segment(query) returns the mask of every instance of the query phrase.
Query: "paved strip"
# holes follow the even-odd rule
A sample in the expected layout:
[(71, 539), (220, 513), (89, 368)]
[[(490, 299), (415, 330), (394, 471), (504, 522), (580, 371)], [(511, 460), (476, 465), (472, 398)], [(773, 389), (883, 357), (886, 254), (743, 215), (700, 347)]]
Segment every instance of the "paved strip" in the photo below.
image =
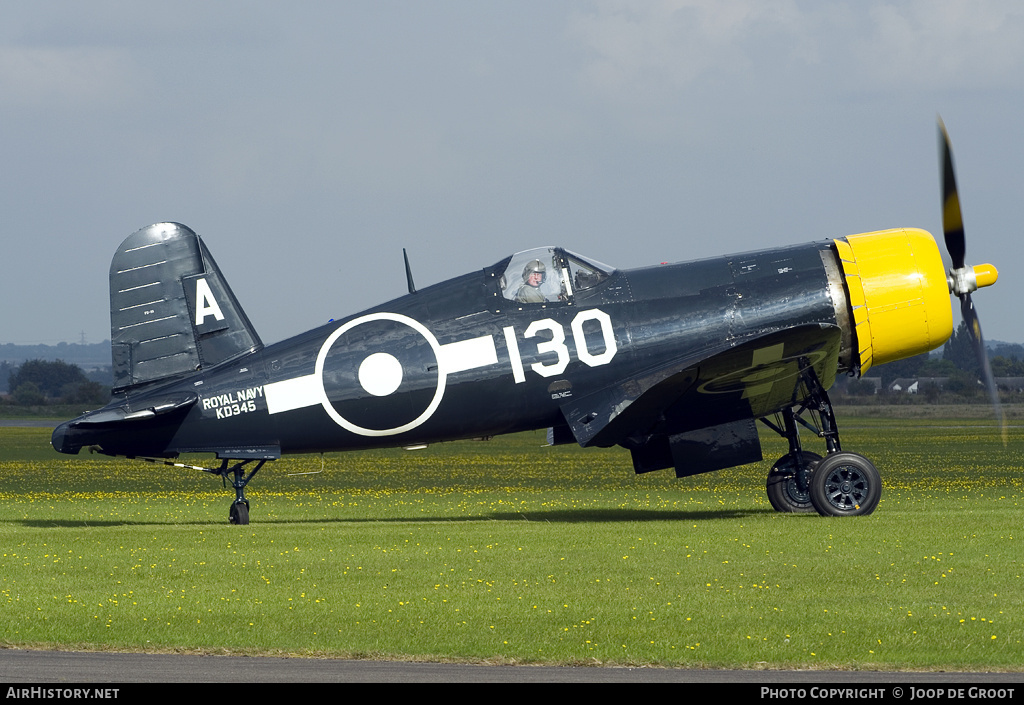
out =
[(1024, 683), (1024, 673), (934, 673), (908, 672), (757, 670), (740, 671), (652, 668), (520, 666), (372, 661), (354, 660), (209, 655), (39, 651), (0, 648), (0, 682), (6, 684), (80, 683), (433, 683), (662, 683), (755, 684), (872, 684), (878, 688), (890, 683), (974, 683), (988, 685), (999, 683)]

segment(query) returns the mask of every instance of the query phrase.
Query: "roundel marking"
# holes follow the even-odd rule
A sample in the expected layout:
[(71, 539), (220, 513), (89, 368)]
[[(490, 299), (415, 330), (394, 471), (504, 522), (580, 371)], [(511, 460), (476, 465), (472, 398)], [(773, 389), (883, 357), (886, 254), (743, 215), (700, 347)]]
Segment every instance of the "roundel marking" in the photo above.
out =
[(381, 352), (369, 355), (359, 366), (358, 375), (359, 382), (363, 389), (374, 396), (383, 397), (393, 393), (400, 387), (403, 377), (403, 371), (402, 366), (398, 359), (390, 354)]
[[(317, 381), (320, 402), (326, 413), (340, 426), (358, 435), (371, 436), (385, 436), (399, 434), (417, 427), (423, 423), (435, 412), (443, 397), (446, 384), (447, 371), (441, 363), (442, 357), (440, 345), (432, 333), (416, 320), (404, 315), (382, 312), (359, 317), (339, 327), (327, 338), (321, 347), (316, 360), (314, 376)], [(409, 327), (426, 341), (438, 362), (437, 385), (430, 402), (421, 414), (407, 423), (396, 427), (380, 429), (365, 428), (354, 423), (340, 414), (329, 399), (324, 381), (324, 372), (326, 360), (333, 345), (341, 336), (359, 326), (374, 321), (390, 321)], [(401, 363), (393, 356), (387, 353), (379, 352), (368, 355), (359, 365), (358, 374), (359, 383), (367, 393), (378, 397), (387, 396), (397, 390), (403, 379)]]

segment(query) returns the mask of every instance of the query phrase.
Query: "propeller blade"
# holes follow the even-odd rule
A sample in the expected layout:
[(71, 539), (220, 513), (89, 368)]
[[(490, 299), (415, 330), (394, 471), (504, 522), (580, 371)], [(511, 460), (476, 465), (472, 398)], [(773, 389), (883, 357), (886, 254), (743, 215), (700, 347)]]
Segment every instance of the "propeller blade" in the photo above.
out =
[(951, 258), (954, 270), (964, 268), (966, 251), (964, 229), (954, 170), (950, 141), (945, 127), (940, 117), (939, 122), (939, 137), (942, 168), (942, 221), (946, 248)]
[(995, 282), (994, 268), (987, 264), (977, 268), (965, 266), (966, 250), (965, 235), (949, 137), (941, 116), (938, 120), (940, 156), (942, 173), (942, 222), (946, 247), (954, 267), (949, 271), (951, 290), (960, 298), (962, 316), (970, 335), (976, 359), (996, 418), (1000, 426), (1004, 445), (1007, 445), (1007, 428), (1001, 407), (998, 391), (990, 366), (979, 319), (971, 297), (971, 292), (982, 286), (988, 286)]
[(978, 316), (969, 293), (961, 295), (961, 312), (972, 342), (979, 367), (997, 421), (1001, 430), (1004, 446), (1008, 442), (1007, 429), (999, 398), (998, 390), (991, 369)]

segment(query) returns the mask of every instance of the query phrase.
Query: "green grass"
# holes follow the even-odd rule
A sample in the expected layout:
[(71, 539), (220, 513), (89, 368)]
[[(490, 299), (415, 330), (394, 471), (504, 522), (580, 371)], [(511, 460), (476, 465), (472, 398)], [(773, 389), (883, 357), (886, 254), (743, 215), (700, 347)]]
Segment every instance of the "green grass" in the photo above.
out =
[[(886, 481), (881, 503), (871, 517), (839, 519), (774, 513), (763, 492), (770, 462), (679, 480), (669, 470), (635, 477), (626, 451), (544, 447), (541, 433), (435, 446), (415, 452), (396, 450), (287, 458), (267, 466), (249, 487), (253, 524), (239, 528), (226, 522), (232, 492), (201, 472), (95, 456), (64, 457), (48, 449), (48, 429), (0, 428), (0, 603), (5, 625), (0, 644), (10, 646), (275, 653), (521, 662), (841, 668), (1021, 670), (1024, 658), (1023, 586), (1020, 548), (1022, 435), (1012, 428), (1008, 446), (984, 420), (870, 418), (841, 419), (844, 448), (871, 456)], [(782, 440), (764, 435), (766, 459), (785, 452)], [(806, 448), (821, 452), (820, 443), (805, 438)]]

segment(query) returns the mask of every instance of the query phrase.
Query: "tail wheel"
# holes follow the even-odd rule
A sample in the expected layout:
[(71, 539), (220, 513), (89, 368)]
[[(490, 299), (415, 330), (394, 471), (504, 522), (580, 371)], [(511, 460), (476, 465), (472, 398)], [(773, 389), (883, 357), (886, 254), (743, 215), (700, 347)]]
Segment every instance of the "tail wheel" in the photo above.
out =
[[(766, 490), (770, 504), (777, 512), (810, 513), (816, 511), (810, 499), (809, 484), (811, 475), (822, 458), (816, 453), (805, 451), (790, 452), (778, 460), (773, 466), (767, 478)], [(805, 476), (800, 478), (801, 473)]]
[(249, 506), (247, 501), (236, 501), (231, 506), (229, 513), (229, 523), (236, 525), (249, 525)]
[(823, 516), (858, 516), (871, 514), (877, 506), (881, 496), (881, 477), (874, 465), (866, 458), (858, 454), (846, 452), (832, 453), (819, 463), (810, 480), (810, 499), (814, 509)]

